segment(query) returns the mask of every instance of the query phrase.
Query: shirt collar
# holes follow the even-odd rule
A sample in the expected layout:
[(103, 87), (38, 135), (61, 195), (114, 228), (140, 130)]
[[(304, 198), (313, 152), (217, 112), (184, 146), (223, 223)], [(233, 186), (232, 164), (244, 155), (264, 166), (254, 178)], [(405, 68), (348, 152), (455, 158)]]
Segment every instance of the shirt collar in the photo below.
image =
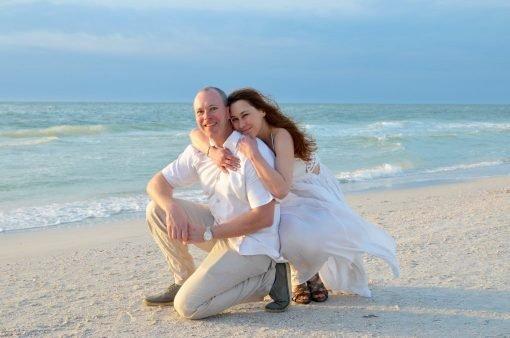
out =
[[(242, 136), (242, 134), (237, 131), (234, 130), (225, 141), (222, 146), (222, 147), (227, 149), (231, 151), (233, 153), (235, 153), (237, 149), (237, 145)], [(216, 145), (212, 139), (210, 139), (210, 145), (212, 146), (216, 146)]]

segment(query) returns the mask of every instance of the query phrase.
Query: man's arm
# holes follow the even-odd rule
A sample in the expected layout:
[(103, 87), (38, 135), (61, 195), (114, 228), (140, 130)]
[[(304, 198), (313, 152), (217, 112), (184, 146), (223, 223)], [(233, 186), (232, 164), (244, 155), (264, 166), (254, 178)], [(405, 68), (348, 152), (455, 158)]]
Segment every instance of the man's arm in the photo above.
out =
[(226, 222), (218, 226), (213, 227), (212, 231), (213, 233), (213, 238), (223, 238), (238, 237), (256, 232), (264, 228), (269, 227), (273, 224), (274, 218), (275, 200), (272, 200), (271, 202), (253, 209)]
[[(213, 238), (223, 238), (236, 237), (249, 234), (271, 226), (274, 221), (274, 212), (276, 202), (271, 194), (266, 189), (262, 181), (258, 176), (253, 164), (250, 160), (246, 160), (245, 167), (246, 193), (248, 202), (251, 208), (248, 212), (242, 214), (218, 226), (213, 228)], [(260, 152), (265, 158), (268, 165), (274, 167), (274, 158), (268, 147), (261, 142)]]
[(165, 224), (167, 228), (167, 233), (170, 238), (185, 241), (188, 239), (188, 219), (183, 209), (176, 203), (174, 203), (173, 194), (173, 187), (170, 185), (161, 172), (159, 172), (151, 178), (147, 186), (146, 190), (151, 199), (165, 212)]
[[(274, 212), (276, 201), (273, 200), (266, 204), (252, 209), (228, 221), (212, 227), (212, 233), (214, 239), (237, 237), (250, 234), (272, 225), (274, 220)], [(205, 229), (194, 225), (190, 224), (188, 230), (188, 241), (195, 243), (204, 241), (203, 236)]]

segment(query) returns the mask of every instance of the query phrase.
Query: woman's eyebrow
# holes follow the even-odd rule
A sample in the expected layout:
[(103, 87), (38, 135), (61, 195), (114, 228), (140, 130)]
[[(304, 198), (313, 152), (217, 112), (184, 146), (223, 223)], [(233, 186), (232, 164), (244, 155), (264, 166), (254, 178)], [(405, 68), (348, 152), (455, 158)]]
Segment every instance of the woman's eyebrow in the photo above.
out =
[[(246, 110), (244, 110), (240, 112), (234, 115), (242, 115), (244, 113), (249, 112)], [(231, 116), (233, 114), (231, 111)]]

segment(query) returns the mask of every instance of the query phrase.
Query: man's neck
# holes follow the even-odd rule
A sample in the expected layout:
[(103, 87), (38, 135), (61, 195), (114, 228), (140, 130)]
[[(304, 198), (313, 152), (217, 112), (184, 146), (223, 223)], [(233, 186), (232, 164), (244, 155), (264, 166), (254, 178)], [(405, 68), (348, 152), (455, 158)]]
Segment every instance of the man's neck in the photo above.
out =
[(234, 129), (230, 129), (226, 131), (221, 135), (219, 135), (215, 137), (211, 137), (211, 138), (216, 146), (221, 147), (222, 147), (225, 142), (230, 135), (232, 134), (233, 130)]

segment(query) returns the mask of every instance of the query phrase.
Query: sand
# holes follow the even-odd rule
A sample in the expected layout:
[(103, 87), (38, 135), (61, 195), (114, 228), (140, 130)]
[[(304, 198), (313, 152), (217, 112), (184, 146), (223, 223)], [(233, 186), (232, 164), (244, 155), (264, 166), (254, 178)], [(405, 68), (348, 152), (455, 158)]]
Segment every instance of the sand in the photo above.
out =
[[(376, 259), (367, 259), (367, 270), (371, 280), (372, 298), (334, 294), (326, 303), (306, 305), (292, 305), (286, 313), (270, 314), (263, 311), (263, 302), (238, 305), (219, 315), (202, 321), (181, 320), (172, 308), (147, 307), (142, 304), (143, 295), (160, 290), (172, 282), (162, 256), (151, 239), (143, 220), (62, 229), (0, 234), (0, 336), (223, 336), (506, 336), (510, 335), (510, 177), (499, 177), (475, 181), (418, 188), (348, 195), (349, 204), (367, 219), (382, 226), (396, 238), (402, 273), (401, 278), (392, 278), (388, 267)], [(199, 260), (205, 256), (200, 250), (193, 249), (192, 253)]]

